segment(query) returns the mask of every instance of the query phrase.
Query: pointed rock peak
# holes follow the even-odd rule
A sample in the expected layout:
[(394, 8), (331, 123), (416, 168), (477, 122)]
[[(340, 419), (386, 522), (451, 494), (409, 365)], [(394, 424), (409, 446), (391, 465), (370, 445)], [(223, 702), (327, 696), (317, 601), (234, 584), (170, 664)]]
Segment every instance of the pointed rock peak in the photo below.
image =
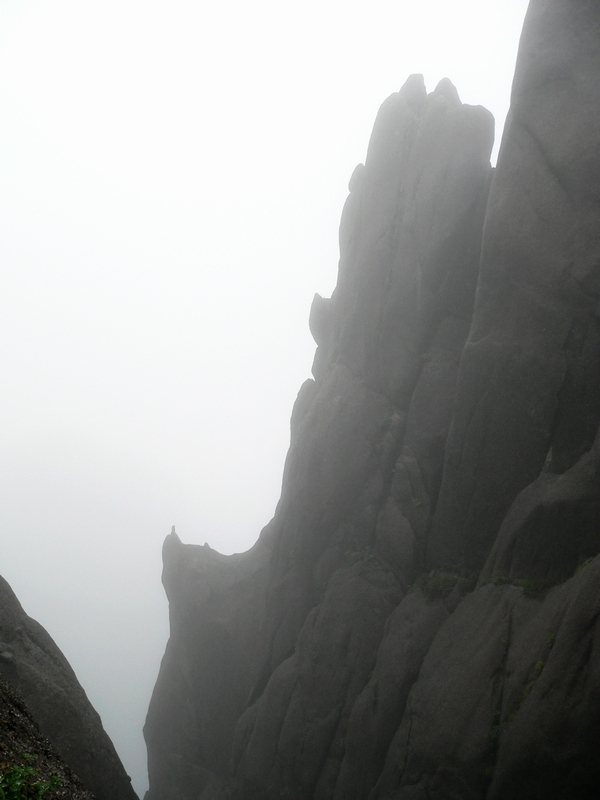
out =
[(309, 320), (309, 328), (314, 339), (318, 345), (326, 344), (331, 332), (332, 322), (330, 307), (330, 299), (322, 298), (317, 292), (314, 296), (310, 311)]
[(180, 539), (176, 532), (174, 524), (170, 533), (165, 539), (163, 546), (163, 554), (166, 549), (171, 549), (178, 546), (182, 544)]
[(362, 182), (363, 175), (364, 171), (364, 163), (359, 163), (355, 168), (352, 174), (349, 182), (348, 187), (349, 192), (352, 192), (359, 188)]
[(432, 98), (443, 97), (451, 104), (457, 106), (462, 104), (457, 90), (453, 83), (447, 78), (443, 78), (437, 85), (431, 96)]
[(403, 97), (407, 104), (412, 107), (418, 107), (425, 101), (427, 94), (423, 74), (411, 74), (400, 90), (399, 94)]

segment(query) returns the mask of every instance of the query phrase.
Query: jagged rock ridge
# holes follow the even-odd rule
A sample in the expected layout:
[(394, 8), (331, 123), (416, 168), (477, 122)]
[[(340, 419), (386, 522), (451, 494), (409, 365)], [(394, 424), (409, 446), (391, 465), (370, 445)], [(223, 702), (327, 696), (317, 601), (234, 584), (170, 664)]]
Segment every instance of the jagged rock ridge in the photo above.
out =
[(597, 668), (600, 559), (600, 196), (597, 185), (600, 162), (600, 10), (590, 1), (532, 0), (521, 43), (510, 113), (496, 173), (489, 164), (494, 125), (485, 109), (463, 106), (448, 80), (427, 95), (421, 77), (413, 76), (379, 111), (365, 163), (356, 169), (341, 219), (339, 282), (331, 299), (315, 298), (309, 323), (317, 344), (313, 379), (302, 386), (292, 415), (292, 438), (277, 514), (248, 553), (229, 557), (167, 537), (164, 553), (164, 581), (171, 608), (171, 635), (146, 723), (150, 770), (149, 800), (276, 800), (355, 800), (596, 798), (600, 790), (600, 672)]

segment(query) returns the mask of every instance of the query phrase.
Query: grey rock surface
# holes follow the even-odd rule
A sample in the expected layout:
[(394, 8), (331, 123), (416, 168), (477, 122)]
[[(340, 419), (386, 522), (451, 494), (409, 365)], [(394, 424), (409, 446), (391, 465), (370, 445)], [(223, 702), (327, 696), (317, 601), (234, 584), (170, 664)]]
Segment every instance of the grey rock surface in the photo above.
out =
[(0, 774), (4, 785), (18, 769), (20, 778), (24, 779), (26, 787), (33, 791), (33, 785), (40, 783), (45, 786), (44, 797), (48, 800), (94, 800), (93, 796), (83, 785), (41, 732), (22, 699), (11, 686), (0, 677)]
[(237, 556), (224, 556), (209, 548), (183, 545), (174, 530), (165, 541), (163, 552), (164, 567), (163, 580), (170, 605), (171, 633), (144, 730), (148, 749), (151, 793), (164, 798), (196, 798), (201, 790), (220, 785), (218, 779), (227, 779), (234, 728), (260, 675), (260, 666), (258, 649), (260, 621), (264, 610), (266, 577), (265, 572), (270, 549), (262, 537), (251, 551)]
[(537, 478), (545, 463), (547, 472), (561, 474), (591, 448), (600, 422), (600, 322), (598, 317), (600, 236), (599, 174), (600, 152), (600, 80), (600, 18), (595, 4), (532, 1), (526, 18), (513, 89), (512, 104), (487, 211), (476, 310), (460, 369), (457, 405), (445, 457), (444, 478), (428, 548), (433, 564), (465, 564), (480, 570), (515, 495)]
[[(389, 653), (395, 648), (384, 624), (424, 566), (425, 538), (441, 475), (444, 445), (451, 420), (460, 355), (468, 333), (476, 287), (482, 227), (491, 174), (489, 159), (494, 123), (485, 109), (462, 105), (452, 84), (445, 80), (429, 96), (419, 75), (384, 103), (376, 122), (365, 164), (355, 171), (341, 224), (339, 281), (330, 301), (316, 296), (309, 321), (318, 345), (313, 380), (302, 386), (292, 417), (292, 441), (284, 472), (282, 496), (274, 518), (251, 552), (226, 558), (205, 547), (183, 546), (173, 535), (166, 540), (163, 579), (170, 601), (171, 636), (146, 723), (151, 779), (149, 800), (171, 798), (175, 786), (181, 800), (219, 791), (270, 797), (331, 797), (343, 768), (346, 743), (361, 737), (362, 712), (352, 710), (376, 669), (378, 647), (384, 639)], [(385, 690), (399, 695), (393, 721), (400, 722), (403, 700), (425, 654), (433, 623), (429, 623), (406, 659), (410, 673)], [(375, 748), (382, 764), (391, 731)]]
[(102, 726), (101, 719), (90, 703), (67, 660), (44, 628), (26, 614), (7, 582), (0, 576), (0, 674), (21, 696), (35, 722), (59, 755), (97, 800), (136, 800), (137, 796), (108, 736)]
[(541, 596), (528, 594), (522, 587), (489, 584), (468, 595), (440, 629), (427, 654), (408, 700), (406, 712), (387, 754), (387, 762), (370, 799), (424, 797), (499, 800), (503, 798), (597, 798), (600, 784), (599, 720), (600, 676), (596, 666), (599, 630), (599, 604), (600, 558), (595, 559), (568, 581)]
[[(418, 75), (382, 104), (365, 161), (352, 175), (340, 228), (340, 262), (337, 286), (330, 300), (315, 296), (309, 321), (317, 346), (313, 375), (301, 388), (292, 416), (290, 445), (278, 510), (251, 552), (228, 558), (168, 539), (163, 576), (171, 606), (171, 637), (147, 721), (152, 776), (148, 800), (527, 800), (591, 800), (600, 796), (600, 676), (598, 632), (600, 560), (600, 6), (588, 0), (531, 0), (521, 43), (510, 113), (496, 171), (490, 169), (493, 121), (485, 110), (462, 105), (449, 80), (428, 95)], [(217, 625), (226, 633), (214, 640), (207, 634)]]

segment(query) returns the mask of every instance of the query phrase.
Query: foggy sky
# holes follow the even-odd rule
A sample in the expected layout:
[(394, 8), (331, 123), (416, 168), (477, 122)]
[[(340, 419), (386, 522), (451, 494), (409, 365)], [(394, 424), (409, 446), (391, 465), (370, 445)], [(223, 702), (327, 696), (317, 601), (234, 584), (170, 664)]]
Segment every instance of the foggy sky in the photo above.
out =
[(446, 75), (456, 84), (463, 102), (486, 105), (503, 127), (526, 0), (327, 1), (198, 3), (185, 0), (1, 0), (0, 5), (0, 259), (3, 392), (0, 397), (0, 572), (11, 584), (27, 611), (47, 628), (70, 661), (142, 794), (146, 781), (141, 729), (167, 635), (167, 607), (160, 583), (160, 548), (173, 523), (184, 542), (208, 543), (223, 553), (248, 549), (272, 515), (279, 493), (293, 399), (309, 373), (314, 350), (307, 323), (313, 293), (330, 296), (336, 281), (338, 224), (350, 174), (364, 156), (377, 107), (414, 72), (423, 72), (429, 91)]

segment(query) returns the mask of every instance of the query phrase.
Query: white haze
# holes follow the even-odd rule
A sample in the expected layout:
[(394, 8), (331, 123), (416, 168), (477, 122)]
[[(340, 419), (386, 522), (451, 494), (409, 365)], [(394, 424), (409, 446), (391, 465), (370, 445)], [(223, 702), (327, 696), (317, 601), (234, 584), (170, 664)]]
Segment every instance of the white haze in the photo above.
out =
[(142, 724), (167, 637), (167, 607), (160, 582), (162, 540), (174, 523), (184, 542), (208, 543), (224, 553), (248, 549), (275, 509), (289, 434), (289, 414), (299, 386), (309, 375), (314, 349), (306, 321), (314, 291), (329, 296), (336, 281), (338, 224), (349, 176), (364, 155), (377, 107), (413, 72), (423, 72), (430, 91), (444, 75), (454, 80), (464, 102), (486, 105), (503, 125), (526, 0), (368, 0), (339, 0), (194, 2), (183, 0), (0, 0), (0, 257), (1, 281), (0, 570), (16, 591), (27, 612), (45, 625), (71, 662), (141, 793), (146, 785)]

